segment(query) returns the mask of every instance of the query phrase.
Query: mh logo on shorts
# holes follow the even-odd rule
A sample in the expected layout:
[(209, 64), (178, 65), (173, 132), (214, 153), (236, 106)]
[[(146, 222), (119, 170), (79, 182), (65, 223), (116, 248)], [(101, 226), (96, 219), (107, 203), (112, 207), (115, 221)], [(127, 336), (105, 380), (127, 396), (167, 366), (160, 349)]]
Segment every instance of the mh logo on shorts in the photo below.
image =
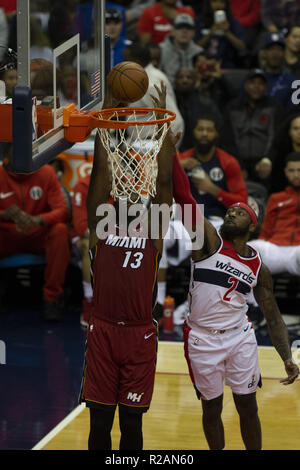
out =
[(255, 375), (253, 375), (252, 378), (251, 382), (248, 384), (248, 388), (252, 388), (255, 384), (256, 380), (255, 379)]
[(142, 397), (144, 393), (143, 391), (140, 395), (139, 393), (139, 395), (136, 393), (129, 392), (127, 396), (127, 399), (132, 401), (133, 402), (140, 402)]

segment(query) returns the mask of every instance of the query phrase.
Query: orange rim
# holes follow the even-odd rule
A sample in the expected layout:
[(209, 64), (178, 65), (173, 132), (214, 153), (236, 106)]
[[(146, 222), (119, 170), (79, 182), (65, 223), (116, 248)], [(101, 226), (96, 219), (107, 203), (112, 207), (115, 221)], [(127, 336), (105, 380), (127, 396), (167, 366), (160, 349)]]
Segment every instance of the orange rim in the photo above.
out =
[[(165, 109), (159, 108), (137, 107), (125, 107), (123, 108), (115, 108), (105, 109), (100, 111), (92, 111), (90, 114), (99, 121), (99, 125), (97, 127), (109, 128), (116, 129), (114, 128), (125, 129), (135, 125), (141, 126), (148, 125), (164, 124), (173, 120), (176, 118), (176, 114), (173, 112)], [(146, 115), (150, 113), (161, 114), (168, 114), (168, 117), (163, 118), (159, 119), (154, 119), (146, 121), (137, 121), (139, 120), (131, 121), (113, 121), (109, 119), (114, 115), (116, 115), (119, 117), (125, 117), (130, 116), (134, 114), (139, 115)]]
[[(91, 134), (92, 130), (96, 128), (111, 129), (127, 129), (132, 126), (139, 126), (162, 125), (174, 120), (176, 116), (175, 112), (159, 108), (149, 108), (143, 107), (131, 108), (127, 107), (121, 108), (111, 108), (98, 111), (78, 111), (73, 103), (64, 108), (63, 113), (63, 122), (65, 139), (71, 142), (84, 142)], [(135, 114), (140, 115), (146, 115), (152, 112), (153, 113), (166, 115), (168, 116), (160, 119), (141, 121), (130, 121), (110, 120), (114, 116), (121, 118)]]

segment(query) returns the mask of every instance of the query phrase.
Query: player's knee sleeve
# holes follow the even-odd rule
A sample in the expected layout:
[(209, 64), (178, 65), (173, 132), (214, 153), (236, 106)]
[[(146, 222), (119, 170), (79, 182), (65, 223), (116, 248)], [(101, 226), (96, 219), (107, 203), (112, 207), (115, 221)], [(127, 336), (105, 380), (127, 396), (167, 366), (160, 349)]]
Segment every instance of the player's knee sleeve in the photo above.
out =
[(100, 409), (90, 408), (90, 431), (88, 444), (89, 450), (111, 450), (111, 435), (110, 435), (113, 423), (115, 411), (115, 406), (109, 406)]
[(119, 405), (119, 420), (121, 435), (120, 446), (120, 450), (130, 450), (134, 449), (141, 450), (143, 446), (142, 423), (142, 414), (139, 410), (133, 409), (127, 406)]

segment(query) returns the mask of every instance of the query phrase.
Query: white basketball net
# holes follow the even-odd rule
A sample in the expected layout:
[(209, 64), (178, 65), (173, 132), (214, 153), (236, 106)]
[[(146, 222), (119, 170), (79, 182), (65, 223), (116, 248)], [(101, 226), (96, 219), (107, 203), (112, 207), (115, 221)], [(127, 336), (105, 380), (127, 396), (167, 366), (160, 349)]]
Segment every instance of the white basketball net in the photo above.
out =
[[(111, 129), (99, 128), (98, 130), (101, 141), (107, 152), (109, 161), (111, 165), (112, 177), (112, 186), (111, 195), (115, 198), (126, 197), (132, 203), (137, 202), (137, 195), (142, 196), (146, 198), (155, 196), (156, 192), (157, 162), (157, 156), (168, 129), (169, 123), (157, 124), (152, 125), (150, 121), (157, 120), (155, 112), (151, 110), (148, 114), (142, 116), (135, 112), (126, 119), (132, 121), (128, 129)], [(117, 112), (109, 118), (115, 121), (121, 120)], [(134, 121), (144, 121), (143, 125), (135, 125)], [(101, 112), (98, 117), (101, 118)], [(163, 117), (167, 118), (168, 114)]]

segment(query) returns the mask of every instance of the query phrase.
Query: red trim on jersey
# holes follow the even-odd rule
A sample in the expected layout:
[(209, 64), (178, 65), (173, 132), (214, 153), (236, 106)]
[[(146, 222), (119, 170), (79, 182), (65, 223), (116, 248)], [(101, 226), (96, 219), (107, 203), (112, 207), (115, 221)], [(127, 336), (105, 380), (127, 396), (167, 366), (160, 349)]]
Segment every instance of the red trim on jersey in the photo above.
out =
[(191, 330), (190, 326), (185, 322), (183, 327), (184, 335), (184, 352), (185, 356), (188, 366), (189, 374), (193, 385), (195, 385), (195, 381), (194, 376), (192, 369), (190, 360), (189, 356), (188, 345), (189, 334)]
[(255, 276), (256, 276), (259, 269), (261, 265), (261, 261), (256, 251), (251, 247), (252, 250), (255, 254), (255, 256), (251, 258), (245, 258), (240, 256), (235, 250), (229, 240), (223, 239), (222, 237), (222, 245), (219, 251), (220, 254), (227, 256), (240, 262), (244, 264), (251, 269)]

